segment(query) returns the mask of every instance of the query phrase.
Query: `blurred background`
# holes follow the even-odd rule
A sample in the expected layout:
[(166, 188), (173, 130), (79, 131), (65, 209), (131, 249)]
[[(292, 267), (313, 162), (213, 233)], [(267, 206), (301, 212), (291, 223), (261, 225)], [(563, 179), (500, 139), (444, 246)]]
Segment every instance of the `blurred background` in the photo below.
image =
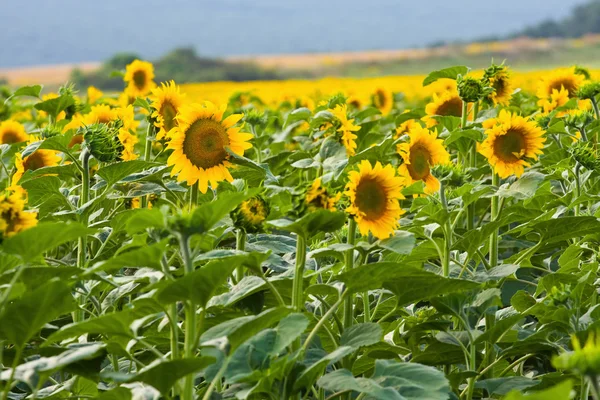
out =
[(492, 58), (498, 63), (504, 60), (516, 70), (546, 69), (561, 65), (584, 64), (588, 67), (600, 67), (600, 0), (505, 0), (501, 1), (465, 0), (450, 2), (446, 0), (405, 1), (401, 0), (213, 0), (101, 0), (1, 0), (2, 44), (0, 48), (0, 81), (14, 86), (40, 82), (51, 85), (71, 80), (80, 85), (93, 85), (101, 89), (120, 89), (123, 81), (113, 71), (120, 70), (135, 58), (150, 60), (156, 65), (156, 80), (174, 79), (178, 82), (269, 80), (331, 76), (366, 76), (420, 74), (452, 65), (463, 64), (476, 68), (489, 65)]

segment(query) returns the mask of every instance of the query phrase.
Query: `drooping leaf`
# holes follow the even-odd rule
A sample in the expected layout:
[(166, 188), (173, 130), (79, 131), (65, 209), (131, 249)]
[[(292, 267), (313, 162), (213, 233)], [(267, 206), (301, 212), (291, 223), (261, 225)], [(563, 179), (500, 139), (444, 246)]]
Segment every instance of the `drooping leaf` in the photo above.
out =
[(422, 85), (427, 86), (436, 81), (440, 79), (444, 79), (444, 78), (456, 80), (459, 75), (466, 75), (469, 69), (465, 66), (454, 66), (452, 67), (446, 68), (439, 70), (431, 72), (424, 80)]
[(310, 238), (319, 232), (333, 232), (341, 228), (344, 224), (346, 220), (345, 214), (340, 212), (334, 212), (327, 210), (319, 210), (307, 214), (303, 217), (295, 221), (284, 219), (269, 221), (270, 225), (278, 229), (295, 233), (306, 238)]

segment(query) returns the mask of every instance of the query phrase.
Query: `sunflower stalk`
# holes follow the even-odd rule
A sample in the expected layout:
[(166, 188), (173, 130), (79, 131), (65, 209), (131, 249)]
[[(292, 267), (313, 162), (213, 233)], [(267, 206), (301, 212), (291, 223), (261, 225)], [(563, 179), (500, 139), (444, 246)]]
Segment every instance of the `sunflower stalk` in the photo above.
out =
[(450, 255), (452, 243), (452, 239), (453, 234), (448, 213), (448, 205), (445, 193), (445, 185), (442, 179), (440, 182), (439, 196), (440, 194), (440, 200), (445, 212), (446, 216), (446, 220), (444, 223), (443, 231), (444, 233), (444, 243), (442, 265), (442, 272), (444, 277), (448, 277), (450, 270)]
[[(489, 262), (490, 268), (496, 267), (498, 263), (498, 239), (499, 229), (495, 228), (490, 236)], [(499, 198), (497, 194), (496, 194), (491, 197), (491, 207), (490, 222), (495, 223), (498, 217), (499, 205)], [(499, 176), (494, 170), (492, 173), (492, 185), (496, 190), (499, 185)]]
[[(236, 250), (241, 251), (245, 251), (247, 234), (243, 229), (238, 229), (236, 233)], [(243, 279), (244, 275), (244, 270), (243, 266), (238, 266), (235, 271), (235, 282), (239, 283)]]
[[(154, 137), (155, 131), (153, 123), (149, 122), (146, 136), (145, 141), (144, 157), (143, 160), (147, 162), (151, 160), (152, 141)], [(141, 199), (141, 208), (147, 208), (148, 204), (149, 195), (144, 195)]]
[[(196, 348), (195, 337), (196, 339), (196, 305), (191, 301), (187, 301), (185, 305), (185, 326), (184, 349), (184, 357), (189, 359), (194, 357)], [(193, 262), (191, 256), (190, 241), (190, 237), (186, 235), (182, 235), (179, 239), (180, 243), (180, 250), (184, 265), (184, 274), (187, 275), (193, 272), (194, 270)], [(190, 374), (185, 377), (184, 390), (182, 398), (185, 400), (194, 400), (194, 374)]]
[(297, 312), (301, 312), (303, 305), (303, 277), (306, 259), (306, 240), (302, 235), (297, 235), (296, 250), (295, 271), (293, 284), (292, 301), (292, 308)]
[[(344, 315), (343, 324), (344, 328), (350, 327), (353, 323), (353, 297), (350, 293), (346, 298), (344, 305)], [(353, 218), (349, 218), (348, 223), (348, 229), (347, 244), (354, 246), (355, 242), (356, 230), (356, 223)], [(345, 260), (345, 272), (349, 271), (353, 269), (354, 257), (354, 248), (346, 251)]]
[(591, 97), (591, 100), (595, 114), (597, 119), (600, 119), (600, 110), (596, 97), (594, 96), (595, 97)]
[[(87, 148), (84, 148), (81, 153), (82, 175), (81, 193), (79, 200), (79, 208), (81, 208), (89, 201), (90, 187), (89, 162), (91, 154)], [(78, 240), (77, 264), (78, 268), (84, 268), (87, 257), (87, 238), (84, 234)], [(80, 307), (74, 314), (75, 322), (83, 321), (86, 318), (82, 308), (85, 304), (85, 297), (82, 295), (78, 295), (78, 299)], [(82, 213), (82, 223), (87, 226), (87, 217), (85, 213)]]

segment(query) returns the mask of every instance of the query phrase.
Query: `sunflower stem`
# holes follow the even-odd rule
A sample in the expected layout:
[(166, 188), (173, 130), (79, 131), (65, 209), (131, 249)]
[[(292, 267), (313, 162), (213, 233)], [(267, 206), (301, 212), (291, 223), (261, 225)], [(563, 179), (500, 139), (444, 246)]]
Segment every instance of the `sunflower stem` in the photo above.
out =
[[(154, 132), (155, 132), (153, 123), (149, 122), (146, 136), (145, 141), (144, 157), (143, 160), (147, 162), (151, 160), (152, 140), (154, 136)], [(147, 208), (148, 204), (149, 195), (144, 195), (141, 199), (141, 208)]]
[[(473, 141), (471, 144), (469, 158), (469, 167), (472, 171), (477, 168), (477, 142)], [(475, 208), (475, 202), (473, 202), (467, 206), (467, 230), (471, 230), (474, 228)], [(473, 123), (475, 123), (479, 110), (479, 101), (474, 103), (473, 116)]]
[[(247, 237), (246, 233), (243, 229), (239, 229), (236, 233), (236, 250), (241, 251), (245, 251), (246, 243), (246, 237)], [(238, 283), (243, 279), (244, 275), (244, 271), (243, 266), (238, 266), (235, 271), (235, 282)]]
[(306, 257), (306, 240), (303, 236), (299, 235), (297, 237), (296, 250), (295, 271), (293, 284), (292, 301), (292, 306), (295, 311), (300, 312), (302, 311), (303, 303), (303, 279)]
[[(79, 200), (79, 206), (80, 210), (89, 200), (90, 186), (89, 162), (91, 154), (87, 148), (84, 148), (81, 153), (82, 175), (82, 181), (81, 192)], [(84, 235), (78, 239), (77, 266), (84, 269), (87, 256), (86, 252), (87, 246), (87, 237)], [(82, 308), (85, 304), (85, 297), (80, 294), (78, 295), (79, 309), (74, 314), (75, 323), (81, 321), (85, 318), (85, 314)], [(86, 214), (82, 213), (81, 221), (85, 226), (88, 223)]]
[(196, 206), (198, 202), (198, 182), (195, 182), (190, 188), (190, 201), (189, 205), (190, 207), (190, 211), (194, 209)]
[(600, 119), (600, 110), (598, 104), (598, 103), (595, 96), (591, 98), (591, 100), (594, 110), (595, 114), (597, 119)]
[(468, 113), (468, 102), (464, 101), (462, 103), (461, 123), (461, 128), (464, 129), (467, 127)]
[(588, 376), (588, 378), (591, 384), (590, 386), (592, 394), (592, 397), (596, 400), (600, 400), (600, 386), (598, 382), (598, 378), (596, 374), (592, 374)]
[[(490, 268), (494, 268), (498, 263), (498, 229), (494, 229), (490, 237), (490, 241), (489, 262)], [(493, 223), (495, 222), (498, 216), (499, 199), (496, 193), (495, 195), (491, 197), (491, 209), (490, 222)], [(492, 185), (496, 190), (499, 185), (499, 176), (493, 170), (492, 175)]]
[[(580, 165), (577, 161), (574, 170), (576, 189), (576, 201), (580, 198), (581, 194), (581, 186), (579, 170), (580, 170)], [(581, 204), (577, 203), (574, 208), (574, 212), (575, 216), (579, 216), (580, 212), (580, 205)]]
[[(353, 297), (350, 293), (346, 298), (344, 305), (344, 315), (343, 324), (344, 328), (350, 327), (353, 323)], [(356, 230), (356, 224), (355, 219), (349, 218), (348, 223), (348, 229), (347, 244), (354, 246), (355, 242)], [(346, 251), (345, 260), (345, 271), (349, 271), (353, 269), (354, 257), (354, 249), (349, 249), (351, 250)]]
[[(442, 265), (442, 272), (444, 277), (448, 277), (450, 270), (450, 251), (452, 244), (452, 227), (451, 229), (449, 215), (445, 222), (443, 230), (444, 234), (444, 243)], [(440, 200), (445, 212), (448, 216), (448, 205), (447, 200), (445, 194), (445, 186), (443, 181), (441, 181), (439, 190)]]
[[(195, 304), (191, 301), (187, 301), (185, 305), (185, 326), (184, 349), (184, 358), (193, 358), (195, 353), (196, 347), (195, 339), (196, 335), (196, 309)], [(194, 270), (193, 262), (191, 256), (190, 241), (190, 237), (186, 235), (182, 235), (180, 238), (180, 250), (184, 265), (184, 274), (187, 275), (193, 272)], [(183, 394), (183, 400), (194, 400), (194, 374), (190, 374), (185, 377), (184, 391)]]

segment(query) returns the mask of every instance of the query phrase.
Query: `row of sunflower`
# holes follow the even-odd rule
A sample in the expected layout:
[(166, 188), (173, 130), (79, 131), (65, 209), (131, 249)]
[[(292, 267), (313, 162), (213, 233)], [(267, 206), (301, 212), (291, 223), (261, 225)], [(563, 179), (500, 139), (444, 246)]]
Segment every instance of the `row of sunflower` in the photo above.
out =
[[(74, 335), (81, 345), (102, 341), (102, 374), (92, 375), (101, 390), (142, 390), (129, 384), (139, 381), (170, 397), (210, 399), (217, 392), (242, 398), (277, 393), (283, 398), (323, 398), (347, 391), (380, 398), (366, 387), (418, 393), (413, 398), (447, 399), (451, 392), (468, 400), (503, 395), (492, 382), (536, 359), (536, 367), (551, 375), (551, 365), (583, 375), (577, 384), (583, 399), (594, 386), (587, 364), (567, 349), (570, 335), (576, 343), (595, 328), (586, 316), (596, 308), (596, 296), (582, 294), (595, 285), (597, 245), (600, 112), (597, 102), (600, 85), (585, 68), (574, 67), (536, 74), (536, 90), (505, 65), (493, 65), (481, 72), (454, 66), (411, 80), (329, 80), (318, 82), (320, 90), (299, 89), (300, 82), (270, 82), (261, 92), (241, 83), (235, 92), (224, 82), (218, 97), (204, 86), (180, 88), (174, 81), (155, 84), (152, 63), (136, 60), (123, 71), (124, 92), (110, 95), (91, 87), (83, 97), (70, 84), (43, 96), (39, 85), (5, 93), (0, 126), (2, 196), (0, 200), (0, 257), (14, 282), (24, 279), (38, 290), (44, 283), (8, 268), (50, 267), (74, 281), (64, 291), (75, 298), (77, 306), (61, 321), (38, 319), (50, 333), (13, 342), (5, 300), (0, 303), (0, 339), (12, 345), (15, 367), (28, 340), (34, 355), (38, 339), (60, 338), (60, 351), (72, 351)], [(24, 244), (30, 232), (53, 232), (57, 237), (39, 242), (55, 244), (29, 257)], [(28, 377), (14, 367), (0, 373), (7, 394), (22, 395), (12, 381)], [(549, 386), (573, 376), (529, 377), (527, 383)], [(413, 360), (418, 373), (402, 376), (403, 385), (391, 371)], [(523, 353), (522, 336), (543, 350)], [(267, 346), (260, 363), (253, 361), (260, 346)], [(572, 223), (568, 233), (552, 224)], [(572, 253), (586, 260), (572, 264)], [(12, 285), (1, 297), (11, 300)], [(117, 328), (102, 325), (111, 317)], [(553, 271), (557, 261), (565, 271)], [(64, 230), (64, 241), (54, 230)], [(58, 386), (67, 380), (56, 376)]]

